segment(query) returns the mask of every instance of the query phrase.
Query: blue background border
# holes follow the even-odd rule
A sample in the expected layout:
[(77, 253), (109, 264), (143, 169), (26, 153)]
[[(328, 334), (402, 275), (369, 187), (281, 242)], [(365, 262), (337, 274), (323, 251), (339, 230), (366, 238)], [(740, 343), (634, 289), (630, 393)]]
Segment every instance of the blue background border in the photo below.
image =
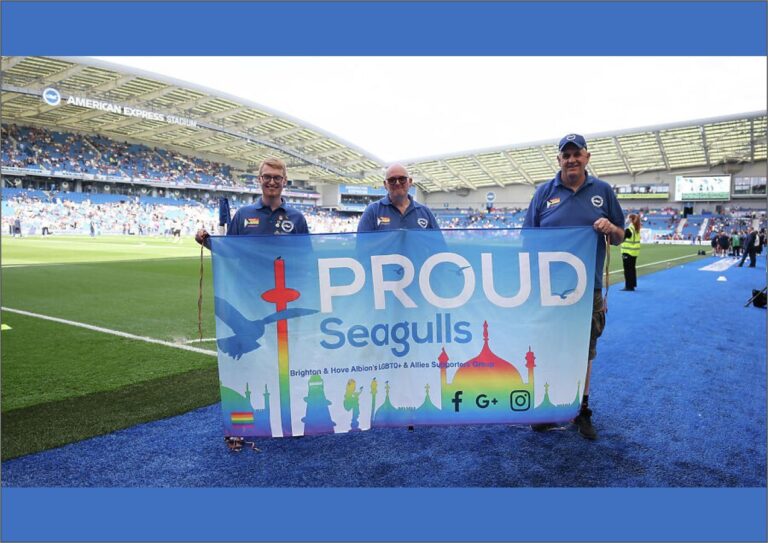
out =
[(736, 55), (766, 55), (766, 2), (516, 2), (274, 2), (254, 3), (232, 2), (150, 2), (16, 2), (5, 0), (2, 5), (2, 46), (4, 55), (281, 55)]
[[(587, 3), (377, 3), (186, 3), (2, 2), (2, 55), (617, 55), (766, 56), (766, 6), (765, 2)], [(2, 488), (2, 537), (3, 541), (173, 540), (442, 540), (597, 540), (762, 541), (766, 539), (765, 488), (629, 489), (402, 489), (44, 489)], [(266, 31), (269, 39), (259, 39), (259, 31)]]
[(522, 540), (526, 541), (581, 540), (604, 541), (673, 541), (765, 541), (765, 527), (758, 529), (755, 520), (765, 517), (765, 489), (643, 489), (639, 488), (591, 489), (469, 489), (316, 489), (29, 489), (15, 488), (3, 490), (2, 541), (105, 541), (116, 538), (122, 541), (243, 541), (254, 540), (281, 541), (415, 541)]

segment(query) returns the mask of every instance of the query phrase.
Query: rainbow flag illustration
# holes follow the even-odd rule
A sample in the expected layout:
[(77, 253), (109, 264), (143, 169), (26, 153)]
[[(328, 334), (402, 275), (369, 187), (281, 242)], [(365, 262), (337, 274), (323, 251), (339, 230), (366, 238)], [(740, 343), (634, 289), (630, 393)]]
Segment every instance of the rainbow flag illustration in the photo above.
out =
[(252, 412), (231, 412), (231, 423), (237, 425), (254, 424), (254, 417)]

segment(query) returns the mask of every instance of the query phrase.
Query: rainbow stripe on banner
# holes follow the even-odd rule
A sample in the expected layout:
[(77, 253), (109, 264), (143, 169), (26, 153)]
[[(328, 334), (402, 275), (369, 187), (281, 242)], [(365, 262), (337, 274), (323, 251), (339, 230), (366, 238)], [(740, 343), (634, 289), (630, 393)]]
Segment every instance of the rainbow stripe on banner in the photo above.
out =
[(213, 268), (218, 357), (225, 434), (241, 436), (285, 436), (353, 432), (379, 427), (472, 424), (524, 424), (568, 421), (577, 414), (584, 386), (594, 289), (597, 235), (591, 227), (575, 228), (425, 231), (419, 230), (283, 236), (229, 236), (212, 238)]
[(230, 419), (232, 423), (236, 425), (253, 424), (254, 422), (254, 416), (252, 412), (232, 412)]

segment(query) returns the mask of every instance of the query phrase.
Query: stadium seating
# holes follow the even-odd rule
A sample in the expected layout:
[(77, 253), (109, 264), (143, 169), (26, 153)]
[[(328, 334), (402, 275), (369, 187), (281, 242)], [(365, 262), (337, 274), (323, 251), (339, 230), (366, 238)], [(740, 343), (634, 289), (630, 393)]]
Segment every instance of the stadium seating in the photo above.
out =
[(99, 135), (89, 136), (62, 133), (50, 130), (12, 125), (2, 125), (2, 165), (51, 172), (55, 174), (87, 174), (170, 182), (183, 185), (235, 186), (231, 168), (227, 165), (192, 157), (187, 157), (173, 151), (150, 148), (144, 145), (117, 142)]
[[(203, 202), (178, 197), (184, 187), (208, 188), (233, 187), (253, 188), (258, 186), (258, 176), (250, 173), (235, 175), (230, 166), (184, 155), (168, 149), (153, 148), (137, 143), (118, 142), (100, 135), (86, 136), (39, 128), (2, 124), (2, 166), (36, 170), (51, 177), (75, 177), (87, 174), (173, 184), (175, 188), (166, 190), (166, 196), (152, 196), (147, 188), (141, 190), (141, 195), (20, 189), (21, 179), (3, 190), (3, 221), (7, 222), (15, 212), (22, 212), (24, 222), (33, 233), (44, 222), (50, 222), (53, 232), (90, 233), (90, 224), (94, 222), (97, 233), (163, 234), (169, 231), (168, 221), (180, 221), (185, 232), (191, 232), (198, 224), (213, 225), (217, 220), (216, 202), (210, 193), (199, 192)], [(766, 228), (766, 213), (756, 213), (754, 209), (732, 206), (725, 215), (703, 212), (680, 220), (680, 210), (670, 207), (647, 209), (625, 209), (625, 214), (638, 213), (643, 217), (644, 228), (650, 231), (653, 241), (676, 240), (696, 240), (700, 234), (705, 241), (716, 231), (743, 232), (750, 226)], [(523, 224), (526, 208), (505, 209), (438, 208), (433, 211), (441, 228), (520, 228)], [(297, 202), (295, 196), (288, 196), (289, 203), (306, 214), (311, 232), (343, 232), (356, 230), (358, 215), (318, 209), (315, 205)], [(238, 208), (240, 196), (232, 193), (230, 200), (233, 208)], [(290, 192), (316, 194), (298, 187), (290, 187)], [(68, 219), (64, 220), (60, 212), (62, 205)], [(104, 212), (107, 218), (99, 219)]]
[(484, 211), (478, 211), (471, 208), (454, 208), (452, 209), (438, 209), (434, 210), (435, 217), (441, 228), (516, 228), (522, 226), (524, 219), (526, 210), (517, 208), (512, 210), (506, 209), (494, 209), (490, 212)]
[(686, 219), (686, 221), (680, 233), (684, 239), (695, 239), (702, 234), (702, 228), (707, 218), (703, 215), (689, 215)]

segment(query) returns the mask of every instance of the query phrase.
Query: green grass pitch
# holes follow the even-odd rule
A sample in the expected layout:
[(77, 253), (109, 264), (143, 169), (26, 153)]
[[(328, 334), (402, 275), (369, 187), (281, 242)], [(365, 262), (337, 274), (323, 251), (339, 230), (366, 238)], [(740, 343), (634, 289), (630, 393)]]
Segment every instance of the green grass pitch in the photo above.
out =
[[(3, 330), (0, 345), (2, 357), (2, 460), (32, 453), (152, 420), (171, 416), (219, 401), (218, 374), (215, 357), (3, 311), (2, 322), (12, 328)], [(2, 306), (180, 344), (198, 336), (197, 309), (200, 249), (191, 239), (174, 244), (169, 239), (124, 237), (52, 237), (10, 238), (2, 236)], [(695, 260), (698, 246), (643, 245), (638, 262), (640, 275)], [(207, 251), (204, 261), (203, 333), (208, 339), (214, 336), (213, 302), (210, 261)], [(618, 248), (611, 248), (611, 283), (622, 283), (621, 260)], [(214, 342), (200, 344), (203, 349), (215, 350)]]

